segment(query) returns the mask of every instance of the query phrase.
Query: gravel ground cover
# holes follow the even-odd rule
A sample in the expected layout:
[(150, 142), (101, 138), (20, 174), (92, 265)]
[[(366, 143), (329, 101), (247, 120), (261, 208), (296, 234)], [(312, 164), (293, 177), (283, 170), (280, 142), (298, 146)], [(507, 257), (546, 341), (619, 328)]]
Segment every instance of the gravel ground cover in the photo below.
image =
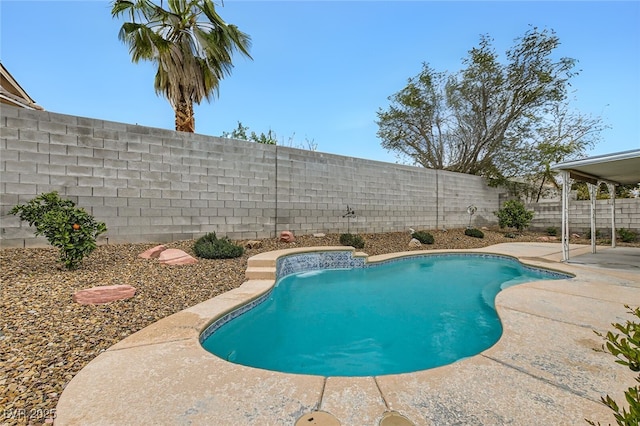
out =
[[(246, 250), (241, 258), (225, 260), (200, 259), (196, 264), (180, 266), (165, 266), (154, 260), (141, 259), (137, 255), (157, 244), (126, 244), (101, 246), (85, 259), (79, 270), (69, 271), (59, 269), (56, 250), (52, 248), (0, 250), (0, 393), (1, 425), (51, 423), (59, 396), (68, 382), (91, 360), (117, 342), (160, 319), (242, 285), (248, 257), (262, 252), (294, 247), (339, 245), (339, 234), (329, 234), (323, 237), (298, 236), (294, 243), (285, 243), (272, 239), (263, 239), (261, 248)], [(504, 242), (539, 241), (542, 234), (524, 233), (513, 239), (496, 230), (484, 230), (485, 237), (481, 239), (465, 236), (463, 228), (445, 231), (432, 231), (436, 242), (432, 245), (424, 245), (419, 249), (456, 249), (477, 248)], [(96, 306), (80, 305), (72, 301), (74, 291), (96, 286), (130, 284), (138, 290), (133, 298)], [(364, 252), (373, 255), (409, 250), (410, 233), (360, 234), (365, 240)], [(164, 244), (169, 248), (180, 248), (193, 256), (193, 240)]]

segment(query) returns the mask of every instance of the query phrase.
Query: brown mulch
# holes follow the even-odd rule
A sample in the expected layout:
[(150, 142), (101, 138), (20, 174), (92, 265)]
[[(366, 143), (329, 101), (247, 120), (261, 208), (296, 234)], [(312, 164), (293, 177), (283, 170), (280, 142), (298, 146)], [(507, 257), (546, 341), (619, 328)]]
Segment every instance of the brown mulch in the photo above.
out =
[[(0, 393), (1, 425), (50, 423), (59, 397), (67, 383), (91, 360), (117, 342), (160, 319), (242, 285), (248, 258), (261, 252), (294, 247), (339, 245), (339, 234), (330, 234), (324, 237), (299, 236), (294, 243), (283, 243), (273, 239), (263, 239), (261, 248), (245, 250), (243, 257), (227, 260), (199, 259), (198, 263), (184, 266), (165, 266), (154, 260), (141, 259), (137, 255), (157, 244), (126, 244), (101, 246), (85, 259), (79, 270), (69, 271), (59, 269), (56, 249), (0, 249)], [(436, 242), (421, 249), (453, 249), (476, 248), (504, 242), (537, 241), (542, 234), (525, 233), (514, 239), (507, 238), (499, 231), (485, 230), (485, 239), (466, 237), (462, 228), (445, 232), (432, 231)], [(134, 298), (96, 306), (79, 305), (71, 300), (75, 291), (95, 286), (129, 284), (137, 289)], [(411, 238), (408, 232), (377, 234), (360, 234), (365, 240), (364, 252), (371, 255), (410, 250), (408, 244)], [(178, 248), (192, 254), (193, 240), (165, 244), (170, 248)]]

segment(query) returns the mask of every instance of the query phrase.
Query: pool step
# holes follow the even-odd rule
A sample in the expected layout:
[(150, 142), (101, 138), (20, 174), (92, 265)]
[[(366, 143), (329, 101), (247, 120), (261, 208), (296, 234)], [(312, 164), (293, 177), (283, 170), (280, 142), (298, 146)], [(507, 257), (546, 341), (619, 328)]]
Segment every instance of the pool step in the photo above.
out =
[(261, 258), (257, 256), (254, 256), (248, 259), (248, 267), (270, 267), (275, 268), (276, 264), (276, 259), (270, 258)]
[(268, 279), (275, 280), (276, 273), (275, 266), (249, 266), (246, 270), (245, 274), (245, 278), (249, 280), (266, 280)]
[[(298, 254), (311, 253), (319, 251), (348, 251), (354, 249), (341, 246), (309, 247), (286, 249), (276, 251), (260, 253), (248, 259), (247, 268), (245, 275), (246, 279), (262, 279), (275, 280), (276, 274), (276, 263), (278, 258), (284, 256)], [(353, 257), (366, 257), (367, 255), (361, 252), (353, 252)]]

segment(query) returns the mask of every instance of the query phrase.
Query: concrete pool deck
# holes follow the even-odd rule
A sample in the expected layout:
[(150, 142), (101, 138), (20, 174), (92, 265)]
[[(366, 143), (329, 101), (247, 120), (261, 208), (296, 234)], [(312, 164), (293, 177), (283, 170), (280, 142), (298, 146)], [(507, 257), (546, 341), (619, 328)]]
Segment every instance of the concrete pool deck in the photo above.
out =
[[(397, 413), (416, 425), (532, 425), (585, 425), (585, 418), (606, 424), (615, 422), (610, 410), (598, 401), (607, 393), (617, 401), (624, 402), (623, 391), (635, 384), (634, 375), (627, 367), (616, 364), (612, 355), (592, 350), (601, 346), (602, 340), (592, 332), (612, 330), (611, 323), (632, 320), (623, 305), (640, 306), (640, 271), (636, 268), (600, 267), (596, 264), (561, 263), (561, 245), (556, 243), (508, 243), (464, 252), (505, 254), (519, 258), (523, 263), (575, 274), (574, 279), (530, 282), (509, 288), (498, 294), (495, 303), (504, 328), (504, 334), (494, 346), (477, 355), (446, 366), (412, 373), (371, 377), (323, 377), (272, 372), (229, 363), (204, 350), (199, 343), (200, 333), (215, 319), (266, 292), (275, 282), (268, 278), (269, 269), (275, 271), (275, 260), (284, 253), (345, 249), (320, 247), (264, 253), (250, 259), (246, 282), (238, 288), (161, 320), (119, 342), (94, 359), (72, 379), (63, 392), (58, 403), (56, 425), (293, 425), (302, 418), (299, 424), (384, 425), (403, 424)], [(590, 246), (571, 245), (571, 258), (590, 253)], [(395, 257), (384, 255), (369, 257), (370, 262)], [(414, 255), (443, 252), (431, 250), (405, 253)], [(615, 249), (598, 247), (599, 252), (611, 254)]]

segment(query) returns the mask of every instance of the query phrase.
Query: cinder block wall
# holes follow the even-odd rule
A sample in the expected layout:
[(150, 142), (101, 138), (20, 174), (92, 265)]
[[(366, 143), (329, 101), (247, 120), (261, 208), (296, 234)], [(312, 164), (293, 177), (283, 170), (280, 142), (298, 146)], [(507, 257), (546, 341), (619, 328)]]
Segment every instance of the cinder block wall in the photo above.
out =
[[(640, 232), (640, 199), (636, 198), (629, 199), (615, 199), (616, 230), (622, 228)], [(543, 230), (549, 227), (556, 227), (559, 233), (561, 226), (562, 208), (561, 202), (556, 203), (548, 203), (528, 204), (527, 208), (536, 212), (530, 228)], [(591, 216), (591, 201), (571, 200), (569, 206), (569, 229), (571, 233), (583, 233), (590, 230)], [(611, 223), (611, 212), (612, 204), (610, 200), (596, 200), (596, 229), (600, 230), (603, 235), (610, 235)]]
[[(140, 242), (161, 242), (195, 238), (210, 231), (234, 239), (273, 238), (285, 229), (300, 235), (321, 232), (381, 232), (461, 227), (469, 225), (468, 205), (477, 205), (478, 211), (473, 217), (473, 226), (495, 225), (494, 211), (498, 209), (502, 190), (488, 187), (480, 177), (296, 149), (166, 130), (40, 111), (32, 111), (3, 105), (0, 109), (0, 246), (7, 247), (48, 245), (44, 239), (34, 237), (32, 228), (7, 212), (17, 204), (26, 202), (39, 194), (55, 190), (106, 223), (109, 230), (101, 243)], [(343, 218), (348, 204), (357, 214), (352, 219)], [(629, 217), (638, 220), (638, 205)]]
[[(101, 242), (161, 242), (194, 238), (211, 231), (235, 239), (274, 237), (286, 229), (298, 234), (321, 232), (380, 232), (465, 226), (468, 222), (466, 207), (473, 203), (479, 208), (473, 223), (479, 227), (494, 221), (492, 212), (498, 207), (499, 190), (489, 187), (478, 177), (249, 142), (225, 139), (40, 111), (31, 111), (2, 105), (0, 125), (0, 241), (3, 247), (47, 245), (45, 240), (33, 236), (33, 229), (7, 213), (16, 204), (23, 203), (44, 192), (57, 191), (107, 224), (109, 230)], [(348, 204), (357, 214), (352, 218), (343, 218)]]

